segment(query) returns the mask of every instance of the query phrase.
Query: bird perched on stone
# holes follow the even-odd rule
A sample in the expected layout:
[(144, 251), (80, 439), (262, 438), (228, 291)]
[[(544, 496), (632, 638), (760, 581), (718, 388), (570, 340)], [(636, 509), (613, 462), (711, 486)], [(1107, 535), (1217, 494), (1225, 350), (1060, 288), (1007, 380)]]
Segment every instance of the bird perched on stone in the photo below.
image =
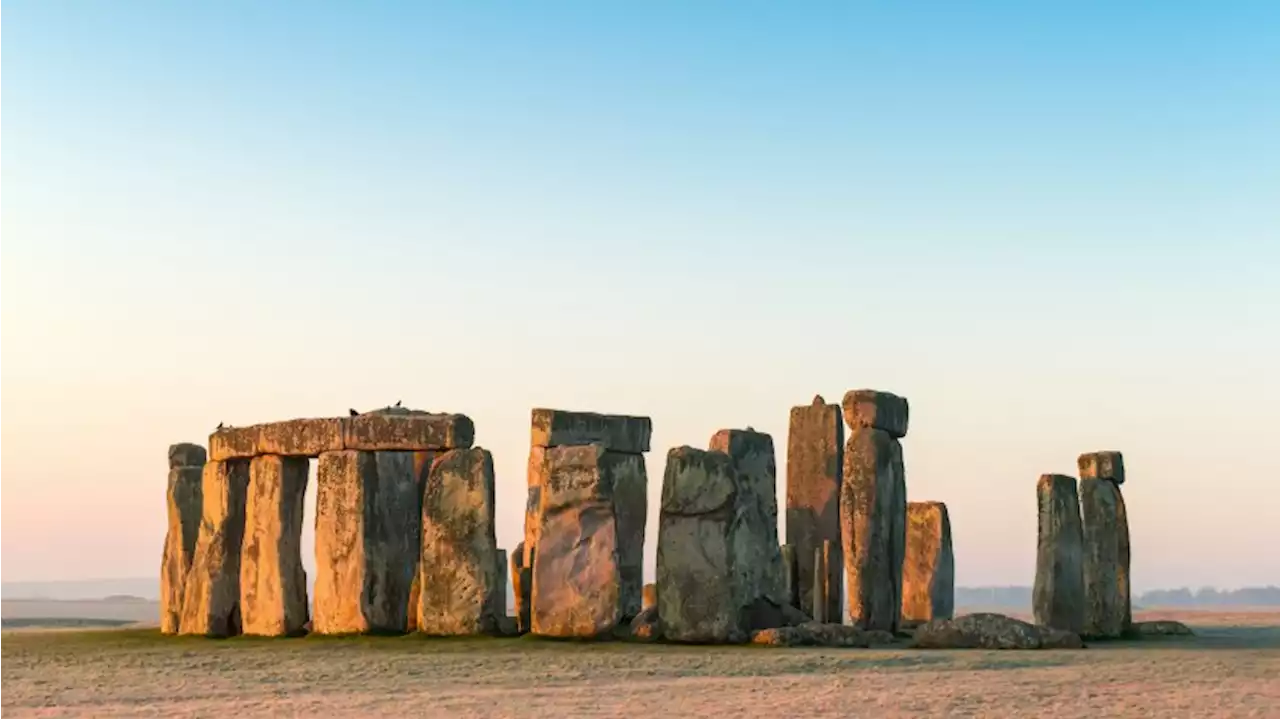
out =
[(394, 407), (398, 407), (397, 408), (401, 407), (403, 401), (399, 400), (395, 403)]
[(353, 409), (349, 409), (349, 415), (353, 417), (357, 416), (360, 414), (357, 410)]
[(216, 430), (222, 430), (224, 427), (224, 423), (220, 422), (217, 426)]

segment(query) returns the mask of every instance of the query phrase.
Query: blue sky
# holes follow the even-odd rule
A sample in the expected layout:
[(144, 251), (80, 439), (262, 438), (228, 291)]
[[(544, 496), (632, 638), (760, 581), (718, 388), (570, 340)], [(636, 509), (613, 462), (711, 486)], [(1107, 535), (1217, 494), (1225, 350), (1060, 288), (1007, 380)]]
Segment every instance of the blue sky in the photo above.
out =
[(894, 390), (912, 400), (912, 430), (905, 444), (910, 497), (949, 502), (961, 584), (1029, 583), (1034, 565), (1036, 476), (1073, 470), (1078, 452), (1111, 447), (1126, 451), (1137, 587), (1280, 582), (1280, 562), (1265, 550), (1280, 516), (1274, 408), (1280, 401), (1280, 5), (1253, 3), (694, 3), (121, 3), (8, 2), (3, 8), (2, 171), (3, 547), (5, 580), (154, 575), (163, 538), (164, 448), (173, 441), (201, 441), (218, 421), (241, 424), (404, 403), (471, 414), (498, 467), (500, 543), (513, 547), (520, 533), (530, 407), (548, 406), (651, 415), (650, 494), (656, 499), (668, 447), (705, 444), (716, 428), (750, 425), (773, 433), (783, 473), (788, 407), (859, 386)]

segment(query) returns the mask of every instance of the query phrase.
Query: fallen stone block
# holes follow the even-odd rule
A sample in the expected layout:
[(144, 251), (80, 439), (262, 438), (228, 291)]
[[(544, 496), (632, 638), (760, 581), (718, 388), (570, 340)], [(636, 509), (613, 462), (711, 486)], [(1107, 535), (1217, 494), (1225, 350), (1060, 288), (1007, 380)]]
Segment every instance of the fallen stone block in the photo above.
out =
[(766, 646), (797, 647), (865, 648), (889, 645), (895, 641), (893, 635), (887, 632), (863, 630), (849, 625), (822, 623), (814, 621), (795, 626), (761, 630), (752, 633), (751, 643)]
[(1083, 631), (1084, 619), (1083, 541), (1076, 479), (1063, 475), (1047, 474), (1041, 476), (1037, 484), (1038, 520), (1037, 564), (1033, 593), (1033, 610), (1037, 624), (1077, 633)]
[(873, 428), (885, 431), (896, 439), (900, 439), (906, 436), (908, 427), (908, 403), (906, 399), (892, 393), (866, 389), (855, 389), (846, 393), (843, 399), (843, 413), (844, 419), (851, 430), (862, 428)]
[(162, 559), (160, 597), (161, 632), (165, 634), (177, 634), (180, 627), (186, 579), (194, 557), (201, 522), (202, 504), (202, 478), (205, 453), (203, 448), (190, 444), (179, 444), (169, 447), (169, 467), (166, 496), (167, 516), (168, 522)]
[(319, 458), (316, 515), (316, 572), (313, 625), (317, 634), (376, 633), (402, 633), (407, 631), (409, 596), (420, 549), (412, 540), (420, 535), (421, 519), (412, 452), (373, 452), (348, 450), (322, 453)]
[(1181, 622), (1170, 620), (1155, 620), (1132, 623), (1126, 635), (1138, 637), (1175, 636), (1193, 636), (1194, 633), (1191, 628)]
[(907, 509), (907, 527), (906, 554), (903, 566), (903, 593), (902, 616), (904, 622), (921, 623), (937, 619), (951, 619), (954, 612), (954, 577), (955, 569), (949, 518), (946, 505), (940, 502), (910, 502)]
[(824, 541), (830, 541), (835, 549), (835, 592), (830, 595), (825, 616), (838, 617), (842, 614), (839, 591), (843, 564), (839, 503), (843, 474), (844, 429), (839, 405), (825, 403), (821, 396), (816, 396), (812, 404), (791, 408), (788, 439), (786, 503), (786, 543), (794, 548), (796, 606), (809, 611), (813, 607), (814, 567), (814, 550), (821, 547)]
[(301, 634), (304, 626), (309, 621), (306, 577), (301, 558), (301, 534), (303, 518), (303, 502), (308, 478), (309, 460), (304, 457), (286, 457), (263, 455), (251, 459), (246, 508), (245, 527), (240, 566), (240, 605), (243, 634), (263, 636), (289, 636)]
[(1116, 638), (1122, 636), (1130, 624), (1129, 540), (1126, 510), (1120, 489), (1113, 481), (1104, 479), (1085, 479), (1080, 482), (1080, 499), (1083, 534), (1084, 635), (1088, 638)]
[(976, 613), (952, 619), (937, 619), (922, 625), (915, 630), (912, 647), (927, 649), (974, 649), (1025, 650), (1059, 648), (1083, 648), (1083, 643), (1077, 634), (1038, 626), (1002, 615), (991, 613)]
[(202, 484), (202, 512), (200, 528), (192, 563), (186, 578), (179, 630), (180, 634), (225, 637), (239, 634), (241, 630), (240, 595), (240, 563), (245, 521), (245, 510), (250, 464), (247, 460), (208, 461), (203, 467)]
[(343, 446), (349, 450), (422, 451), (470, 448), (474, 440), (474, 424), (468, 416), (459, 414), (412, 414), (398, 415), (373, 413), (344, 418)]
[(613, 415), (540, 408), (534, 408), (532, 412), (532, 428), (531, 445), (537, 447), (552, 447), (597, 444), (610, 451), (637, 454), (649, 451), (652, 423), (649, 417)]
[(759, 599), (766, 599), (775, 604), (785, 604), (785, 580), (779, 543), (776, 480), (776, 463), (771, 435), (750, 430), (727, 429), (718, 431), (710, 440), (709, 450), (726, 453), (731, 459), (736, 477), (734, 532), (734, 572), (739, 606), (746, 607)]
[(1109, 479), (1119, 486), (1125, 482), (1125, 473), (1122, 453), (1118, 451), (1100, 451), (1083, 454), (1078, 457), (1078, 467), (1081, 480), (1090, 479)]
[(894, 546), (899, 522), (905, 528), (905, 518), (894, 517), (900, 509), (905, 513), (905, 502), (901, 502), (899, 477), (901, 454), (896, 441), (887, 431), (869, 427), (861, 427), (851, 430), (845, 450), (845, 463), (840, 507), (842, 523), (842, 538), (850, 623), (861, 628), (892, 632), (896, 630), (901, 609), (901, 551)]

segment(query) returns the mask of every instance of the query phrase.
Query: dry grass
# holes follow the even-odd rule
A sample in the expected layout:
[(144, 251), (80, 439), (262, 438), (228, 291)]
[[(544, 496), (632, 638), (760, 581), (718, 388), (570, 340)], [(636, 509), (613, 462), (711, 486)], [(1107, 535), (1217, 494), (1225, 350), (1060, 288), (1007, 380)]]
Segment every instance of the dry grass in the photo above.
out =
[(152, 630), (4, 634), (3, 643), (3, 711), (5, 716), (362, 716), (385, 714), (424, 716), (552, 716), (562, 719), (592, 716), (895, 716), (909, 715), (1094, 717), (1099, 716), (1280, 716), (1280, 613), (1159, 613), (1161, 618), (1179, 618), (1197, 627), (1200, 637), (1097, 644), (1084, 651), (1027, 652), (775, 649), (748, 647), (709, 648), (507, 640), (430, 640), (419, 638), (311, 638), (287, 640), (210, 640), (161, 638)]

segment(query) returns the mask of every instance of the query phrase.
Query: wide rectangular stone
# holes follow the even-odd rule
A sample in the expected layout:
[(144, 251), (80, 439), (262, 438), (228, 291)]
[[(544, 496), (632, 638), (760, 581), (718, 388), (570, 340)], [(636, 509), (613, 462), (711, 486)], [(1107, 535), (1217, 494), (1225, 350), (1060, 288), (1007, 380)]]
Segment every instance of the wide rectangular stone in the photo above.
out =
[(304, 418), (243, 427), (225, 428), (214, 432), (210, 437), (209, 456), (215, 460), (250, 457), (271, 454), (282, 456), (314, 457), (323, 452), (343, 449), (343, 420), (339, 418)]
[(201, 493), (202, 497), (201, 524), (191, 567), (186, 577), (179, 632), (183, 634), (222, 637), (237, 635), (241, 632), (240, 607), (240, 562), (244, 530), (247, 489), (249, 478), (249, 461), (237, 460), (207, 462), (203, 468)]
[(1078, 457), (1078, 467), (1081, 480), (1090, 479), (1109, 479), (1119, 486), (1125, 482), (1125, 471), (1122, 453), (1118, 451), (1100, 451), (1083, 454)]
[(262, 455), (251, 460), (244, 535), (240, 569), (240, 604), (244, 635), (287, 636), (301, 634), (309, 618), (306, 577), (301, 558), (301, 534), (303, 518), (303, 502), (308, 478), (309, 460), (305, 457), (283, 457), (275, 455)]
[(1107, 479), (1082, 479), (1080, 483), (1080, 497), (1083, 546), (1084, 624), (1082, 635), (1086, 638), (1114, 638), (1122, 636), (1131, 623), (1130, 586), (1130, 558), (1127, 514), (1121, 490), (1117, 484)]
[(907, 506), (907, 526), (903, 577), (902, 620), (912, 623), (921, 623), (939, 619), (952, 619), (954, 612), (954, 580), (955, 568), (949, 517), (946, 505), (940, 502), (910, 502)]
[(1036, 624), (1075, 633), (1082, 632), (1084, 619), (1083, 545), (1080, 503), (1075, 479), (1065, 475), (1047, 474), (1040, 477), (1037, 484), (1038, 524), (1037, 558), (1035, 580), (1033, 588), (1033, 612)]
[(453, 449), (434, 461), (422, 501), (422, 532), (420, 569), (421, 595), (417, 624), (418, 631), (435, 636), (461, 636), (497, 633), (500, 617), (505, 617), (505, 561), (500, 564), (495, 531), (495, 484), (492, 455), (482, 448)]
[(420, 549), (413, 539), (420, 536), (421, 514), (412, 452), (376, 452), (347, 450), (319, 455), (315, 534), (316, 568), (313, 631), (322, 634), (406, 631), (410, 590)]
[(869, 427), (882, 430), (899, 439), (906, 436), (908, 428), (909, 407), (906, 399), (892, 393), (867, 389), (855, 389), (847, 392), (843, 399), (843, 412), (845, 420), (851, 430), (863, 427)]
[(745, 609), (761, 599), (780, 606), (787, 603), (778, 531), (776, 475), (776, 462), (772, 438), (769, 434), (748, 430), (727, 429), (718, 431), (709, 441), (709, 449), (729, 455), (734, 467), (737, 486), (735, 497), (734, 569), (739, 601)]
[(468, 416), (459, 414), (434, 414), (420, 413), (400, 414), (370, 413), (344, 419), (343, 448), (350, 450), (416, 451), (470, 448), (474, 440), (474, 424)]
[[(843, 473), (844, 428), (839, 405), (826, 404), (822, 396), (816, 396), (810, 405), (792, 407), (790, 414), (787, 460), (786, 517), (786, 542), (794, 547), (797, 576), (797, 606), (807, 612), (812, 612), (814, 579), (814, 550), (822, 547), (823, 541), (831, 541), (837, 550), (836, 565), (838, 573), (843, 574), (843, 565), (839, 503)], [(828, 617), (841, 617), (839, 577), (826, 611)]]
[(534, 408), (532, 412), (531, 446), (549, 447), (598, 444), (611, 451), (629, 453), (641, 453), (649, 451), (652, 423), (649, 417), (614, 415), (540, 408)]
[(168, 521), (162, 560), (160, 598), (161, 631), (165, 634), (177, 634), (180, 626), (186, 578), (192, 564), (201, 525), (203, 459), (200, 466), (173, 466), (174, 453), (171, 448), (166, 497), (167, 515)]
[(863, 426), (851, 430), (844, 452), (844, 472), (840, 505), (849, 623), (863, 629), (895, 632), (900, 618), (901, 596), (901, 550), (894, 548), (899, 524), (905, 529), (905, 517), (899, 520), (893, 515), (900, 510), (905, 514), (905, 502), (900, 501), (900, 491), (901, 451), (896, 439), (887, 431)]

